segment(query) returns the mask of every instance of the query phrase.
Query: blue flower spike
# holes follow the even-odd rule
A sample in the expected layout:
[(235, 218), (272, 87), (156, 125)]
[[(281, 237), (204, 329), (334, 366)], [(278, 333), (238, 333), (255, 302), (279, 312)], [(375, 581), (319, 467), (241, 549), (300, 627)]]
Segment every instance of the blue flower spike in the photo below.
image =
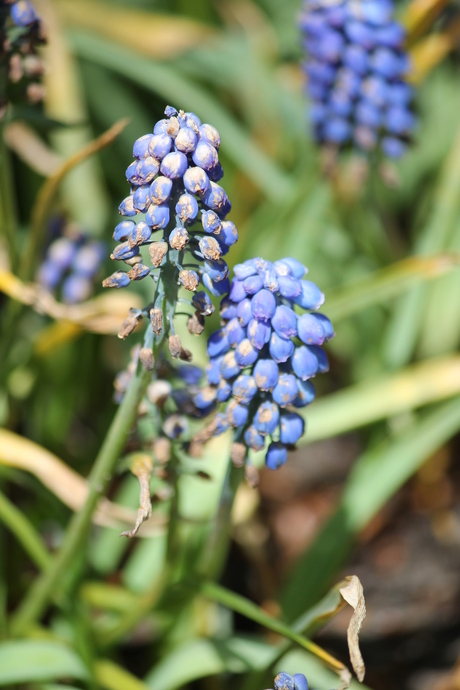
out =
[[(60, 289), (62, 301), (68, 304), (76, 304), (89, 298), (93, 292), (95, 280), (99, 271), (104, 257), (105, 249), (103, 244), (92, 239), (83, 232), (64, 234), (53, 241), (48, 247), (45, 258), (38, 270), (37, 281), (41, 286), (52, 292), (56, 292)], [(118, 283), (121, 279), (113, 277), (114, 283)], [(127, 284), (131, 281), (127, 278)]]
[[(315, 389), (310, 379), (328, 369), (327, 356), (321, 347), (335, 335), (329, 318), (315, 311), (324, 303), (324, 295), (315, 284), (304, 279), (307, 270), (297, 259), (287, 258), (272, 264), (261, 259), (251, 259), (235, 266), (229, 293), (221, 302), (222, 327), (208, 338), (208, 354), (211, 360), (207, 370), (208, 385), (217, 389), (216, 400), (224, 405), (227, 423), (235, 429), (239, 462), (242, 448), (249, 463), (248, 452), (266, 449), (265, 461), (267, 468), (276, 469), (286, 463), (288, 451), (303, 437), (305, 429), (304, 418), (296, 411), (314, 401)], [(214, 427), (209, 435), (217, 434)]]
[[(126, 177), (131, 189), (130, 194), (120, 203), (119, 212), (125, 218), (115, 227), (114, 238), (119, 244), (113, 250), (110, 258), (126, 262), (131, 270), (117, 271), (103, 282), (104, 287), (124, 287), (132, 281), (150, 277), (157, 285), (161, 284), (163, 270), (172, 266), (176, 285), (194, 293), (192, 303), (197, 312), (189, 318), (188, 326), (191, 333), (198, 334), (203, 330), (202, 317), (209, 315), (215, 310), (209, 295), (221, 298), (226, 296), (230, 290), (228, 266), (222, 257), (237, 240), (238, 234), (234, 224), (225, 218), (232, 207), (224, 190), (217, 182), (223, 173), (219, 160), (220, 135), (211, 124), (202, 123), (197, 115), (168, 106), (165, 110), (165, 117), (156, 123), (152, 132), (138, 137), (133, 146), (133, 162), (126, 168)], [(163, 328), (170, 329), (169, 319), (163, 319)], [(147, 308), (144, 315), (149, 316)], [(200, 283), (204, 289), (199, 290)]]
[(378, 150), (388, 158), (399, 158), (404, 154), (417, 123), (411, 109), (413, 91), (407, 80), (410, 63), (405, 47), (405, 29), (393, 19), (394, 8), (393, 1), (373, 0), (338, 0), (332, 4), (327, 0), (304, 0), (299, 22), (306, 58), (303, 68), (306, 76), (306, 90), (311, 102), (310, 117), (314, 138), (321, 145), (331, 145), (336, 148), (353, 147), (365, 154)]

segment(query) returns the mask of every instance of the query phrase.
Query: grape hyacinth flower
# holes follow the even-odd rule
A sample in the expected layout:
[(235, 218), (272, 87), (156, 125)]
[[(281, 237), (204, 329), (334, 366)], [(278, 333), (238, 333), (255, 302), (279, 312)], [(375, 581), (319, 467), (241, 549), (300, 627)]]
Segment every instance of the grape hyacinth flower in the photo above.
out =
[(393, 19), (394, 6), (392, 0), (341, 0), (331, 3), (326, 0), (305, 0), (299, 19), (299, 26), (303, 34), (303, 45), (307, 58), (303, 66), (307, 79), (307, 91), (311, 100), (310, 115), (314, 138), (320, 145), (330, 145), (336, 148), (353, 145), (363, 152), (371, 152), (379, 148), (386, 157), (397, 158), (404, 154), (416, 123), (411, 107), (413, 90), (406, 80), (411, 65), (404, 46), (405, 32), (403, 27)]
[[(296, 444), (304, 432), (304, 420), (296, 411), (312, 402), (316, 393), (311, 380), (316, 374), (328, 371), (328, 358), (321, 346), (335, 335), (328, 317), (316, 312), (324, 302), (324, 295), (314, 283), (303, 279), (307, 269), (296, 259), (288, 258), (271, 263), (257, 257), (235, 266), (229, 294), (221, 303), (222, 328), (209, 336), (207, 351), (209, 362), (206, 372), (208, 384), (206, 402), (212, 400), (225, 405), (224, 411), (217, 414), (219, 425), (214, 422), (199, 436), (201, 440), (214, 436), (230, 427), (236, 428), (236, 440), (232, 459), (239, 464), (244, 464), (248, 449), (259, 451), (265, 448), (265, 464), (273, 470), (286, 463), (288, 449)], [(195, 397), (195, 405), (200, 405), (203, 395)]]
[(274, 682), (274, 690), (309, 690), (309, 686), (306, 677), (302, 674), (298, 673), (293, 675), (292, 676), (285, 672), (281, 672), (275, 677)]
[(16, 104), (24, 102), (37, 103), (42, 100), (44, 93), (44, 88), (40, 81), (44, 71), (44, 67), (36, 49), (46, 42), (45, 34), (42, 21), (36, 13), (32, 2), (28, 0), (4, 0), (0, 5), (0, 44), (2, 48), (0, 55), (0, 120), (4, 114), (8, 103)]
[(37, 281), (41, 286), (54, 293), (60, 291), (63, 303), (72, 304), (81, 302), (89, 298), (93, 292), (96, 278), (104, 258), (105, 248), (103, 243), (93, 240), (82, 232), (76, 233), (71, 231), (54, 240), (48, 248), (45, 258), (38, 271)]
[[(115, 228), (114, 239), (119, 242), (110, 258), (123, 261), (130, 269), (126, 271), (118, 270), (103, 282), (104, 287), (125, 287), (132, 281), (152, 277), (156, 284), (155, 294), (151, 304), (137, 316), (149, 316), (155, 336), (159, 337), (173, 330), (177, 291), (180, 286), (193, 294), (191, 304), (196, 312), (188, 321), (189, 331), (198, 335), (203, 329), (203, 318), (215, 311), (210, 296), (223, 297), (229, 291), (228, 268), (223, 257), (238, 238), (236, 226), (226, 218), (232, 207), (226, 193), (218, 183), (224, 174), (218, 158), (220, 135), (211, 124), (203, 124), (194, 113), (179, 111), (169, 106), (165, 110), (165, 118), (156, 123), (152, 133), (143, 135), (134, 143), (133, 152), (134, 160), (126, 169), (126, 177), (131, 186), (131, 194), (120, 203), (119, 212), (125, 218)], [(148, 248), (148, 255), (141, 254), (144, 247)], [(135, 216), (141, 216), (142, 220), (134, 221)]]

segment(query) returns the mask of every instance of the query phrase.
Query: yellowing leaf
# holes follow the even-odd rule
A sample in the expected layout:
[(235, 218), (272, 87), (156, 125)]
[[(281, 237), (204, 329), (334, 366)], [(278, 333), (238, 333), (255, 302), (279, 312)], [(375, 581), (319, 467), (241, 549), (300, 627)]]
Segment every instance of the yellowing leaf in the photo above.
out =
[(59, 0), (58, 7), (64, 21), (73, 27), (80, 27), (94, 31), (118, 44), (124, 45), (148, 56), (165, 59), (170, 58), (198, 45), (215, 33), (210, 27), (187, 18), (142, 11), (131, 8), (127, 9), (103, 2), (91, 2), (87, 0)]

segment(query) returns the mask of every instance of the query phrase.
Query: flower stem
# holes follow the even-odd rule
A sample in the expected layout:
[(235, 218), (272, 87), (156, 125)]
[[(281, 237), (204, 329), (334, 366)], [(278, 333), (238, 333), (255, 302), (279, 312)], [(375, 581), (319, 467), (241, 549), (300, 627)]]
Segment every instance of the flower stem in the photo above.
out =
[(8, 244), (9, 254), (12, 269), (14, 273), (17, 271), (19, 259), (18, 246), (18, 224), (14, 199), (14, 195), (11, 168), (10, 156), (4, 141), (3, 128), (0, 128), (0, 197), (2, 224), (2, 231)]
[(225, 561), (229, 547), (231, 531), (231, 513), (236, 493), (244, 473), (242, 468), (238, 468), (229, 460), (226, 474), (216, 515), (212, 525), (212, 529), (206, 541), (197, 571), (199, 576), (209, 580), (218, 580), (225, 565)]
[(61, 547), (49, 566), (35, 582), (29, 591), (12, 620), (11, 631), (13, 635), (20, 636), (34, 623), (39, 619), (44, 612), (56, 588), (62, 581), (67, 571), (83, 546), (90, 528), (92, 515), (97, 506), (99, 499), (103, 496), (112, 476), (113, 470), (122, 450), (129, 432), (135, 420), (138, 408), (151, 376), (139, 365), (119, 408), (116, 413), (89, 477), (89, 493), (85, 504), (81, 511), (72, 518)]

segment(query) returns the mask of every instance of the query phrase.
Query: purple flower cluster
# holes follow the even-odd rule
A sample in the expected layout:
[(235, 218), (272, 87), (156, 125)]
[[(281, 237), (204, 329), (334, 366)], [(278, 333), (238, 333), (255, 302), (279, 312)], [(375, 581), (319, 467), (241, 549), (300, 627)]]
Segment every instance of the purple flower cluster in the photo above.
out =
[(105, 254), (105, 248), (104, 244), (91, 239), (82, 233), (68, 234), (70, 235), (60, 237), (52, 242), (47, 251), (45, 259), (39, 268), (37, 282), (50, 291), (55, 292), (60, 288), (63, 302), (73, 304), (86, 300), (93, 292), (95, 279), (98, 273)]
[(328, 361), (321, 345), (334, 336), (331, 322), (323, 314), (313, 313), (324, 303), (324, 296), (315, 284), (303, 279), (307, 269), (296, 259), (288, 258), (271, 263), (257, 257), (235, 266), (229, 294), (221, 303), (222, 328), (212, 334), (208, 340), (207, 353), (210, 359), (206, 372), (209, 386), (201, 391), (194, 401), (197, 406), (207, 407), (211, 402), (226, 403), (225, 411), (218, 413), (213, 423), (213, 435), (221, 433), (230, 426), (238, 430), (236, 437), (247, 449), (262, 450), (270, 438), (265, 458), (266, 465), (273, 470), (287, 461), (287, 448), (295, 444), (304, 433), (304, 420), (295, 410), (311, 403), (315, 396), (315, 390), (310, 380), (317, 374), (328, 370)]
[(315, 139), (322, 144), (329, 144), (340, 147), (351, 143), (364, 152), (373, 151), (379, 145), (386, 156), (397, 158), (403, 154), (416, 123), (411, 108), (413, 90), (406, 80), (410, 65), (404, 46), (405, 32), (402, 26), (393, 20), (393, 0), (339, 0), (333, 3), (323, 0), (305, 0), (299, 20), (299, 26), (304, 35), (303, 46), (308, 56), (303, 68), (307, 78), (307, 91), (311, 99), (310, 115)]
[(36, 103), (42, 100), (44, 93), (44, 88), (40, 82), (44, 69), (43, 64), (37, 53), (37, 47), (45, 42), (45, 36), (42, 22), (36, 13), (32, 3), (27, 0), (4, 0), (0, 5), (0, 44), (3, 48), (0, 52), (0, 81), (2, 85), (0, 97), (0, 119), (3, 115), (8, 103), (20, 103), (24, 101)]
[[(201, 317), (214, 311), (208, 293), (215, 296), (222, 296), (228, 293), (229, 285), (227, 264), (222, 258), (239, 237), (235, 225), (226, 218), (232, 207), (226, 193), (218, 183), (224, 174), (218, 156), (220, 141), (219, 132), (211, 125), (202, 123), (194, 113), (180, 111), (168, 106), (165, 111), (166, 118), (156, 123), (152, 134), (143, 135), (134, 143), (133, 152), (134, 160), (126, 169), (126, 177), (131, 186), (131, 194), (124, 199), (119, 208), (120, 214), (126, 218), (116, 226), (113, 237), (119, 243), (110, 258), (124, 261), (130, 267), (129, 271), (118, 271), (104, 281), (104, 287), (125, 287), (133, 280), (141, 280), (169, 262), (177, 268), (177, 282), (188, 290), (195, 292), (193, 303)], [(141, 247), (148, 245), (151, 260), (146, 260), (141, 253)], [(196, 263), (183, 266), (185, 251)], [(197, 290), (200, 282), (208, 292)], [(140, 215), (144, 218), (136, 222), (133, 218)]]

